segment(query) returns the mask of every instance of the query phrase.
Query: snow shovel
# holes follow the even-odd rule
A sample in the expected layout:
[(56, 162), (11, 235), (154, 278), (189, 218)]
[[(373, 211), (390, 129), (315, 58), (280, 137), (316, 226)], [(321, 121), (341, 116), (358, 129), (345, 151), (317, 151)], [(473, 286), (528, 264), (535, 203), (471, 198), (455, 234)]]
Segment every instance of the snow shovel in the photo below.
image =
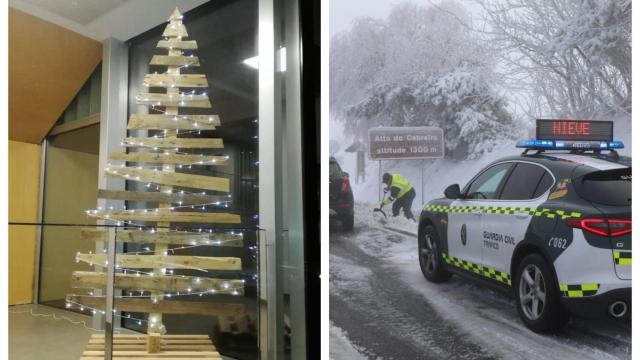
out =
[(380, 208), (374, 208), (373, 211), (375, 212), (379, 212), (383, 214), (385, 219), (387, 218), (387, 216), (385, 212)]

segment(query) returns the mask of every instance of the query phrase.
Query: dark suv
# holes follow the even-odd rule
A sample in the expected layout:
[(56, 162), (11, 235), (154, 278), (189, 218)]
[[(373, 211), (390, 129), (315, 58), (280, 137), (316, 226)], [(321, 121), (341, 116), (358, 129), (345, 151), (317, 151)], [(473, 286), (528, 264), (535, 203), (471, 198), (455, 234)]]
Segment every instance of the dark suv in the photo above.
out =
[(340, 220), (344, 230), (351, 231), (354, 225), (354, 211), (353, 207), (354, 201), (349, 179), (349, 174), (343, 171), (333, 156), (331, 156), (329, 164), (329, 194), (330, 218)]

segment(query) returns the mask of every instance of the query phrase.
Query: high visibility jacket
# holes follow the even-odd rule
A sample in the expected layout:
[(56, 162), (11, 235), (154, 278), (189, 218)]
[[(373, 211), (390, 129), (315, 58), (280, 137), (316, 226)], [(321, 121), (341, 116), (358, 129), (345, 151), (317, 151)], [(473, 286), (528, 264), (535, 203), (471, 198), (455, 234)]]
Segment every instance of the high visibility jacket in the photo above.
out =
[(391, 184), (389, 185), (389, 189), (390, 195), (384, 199), (383, 204), (386, 205), (400, 198), (412, 189), (412, 185), (410, 184), (408, 180), (399, 174), (392, 174)]

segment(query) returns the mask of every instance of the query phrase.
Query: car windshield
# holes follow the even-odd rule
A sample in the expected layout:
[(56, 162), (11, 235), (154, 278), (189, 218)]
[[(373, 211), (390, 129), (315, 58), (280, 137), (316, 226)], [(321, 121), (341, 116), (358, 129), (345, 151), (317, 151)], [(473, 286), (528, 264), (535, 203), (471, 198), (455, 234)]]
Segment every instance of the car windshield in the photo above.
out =
[(627, 168), (592, 172), (580, 177), (575, 182), (575, 186), (576, 190), (581, 197), (592, 202), (605, 205), (618, 206), (631, 206), (631, 167)]
[(342, 172), (339, 166), (336, 162), (330, 162), (329, 173), (330, 177), (338, 177), (342, 176)]

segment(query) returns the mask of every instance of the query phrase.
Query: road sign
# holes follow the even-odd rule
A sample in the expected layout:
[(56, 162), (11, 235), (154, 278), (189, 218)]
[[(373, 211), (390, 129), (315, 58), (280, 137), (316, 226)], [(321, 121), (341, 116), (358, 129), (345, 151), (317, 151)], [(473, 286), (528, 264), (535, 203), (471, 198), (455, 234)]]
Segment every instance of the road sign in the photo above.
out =
[(378, 127), (369, 129), (369, 152), (371, 160), (406, 159), (425, 159), (442, 158), (444, 155), (444, 142), (443, 129), (436, 127)]

